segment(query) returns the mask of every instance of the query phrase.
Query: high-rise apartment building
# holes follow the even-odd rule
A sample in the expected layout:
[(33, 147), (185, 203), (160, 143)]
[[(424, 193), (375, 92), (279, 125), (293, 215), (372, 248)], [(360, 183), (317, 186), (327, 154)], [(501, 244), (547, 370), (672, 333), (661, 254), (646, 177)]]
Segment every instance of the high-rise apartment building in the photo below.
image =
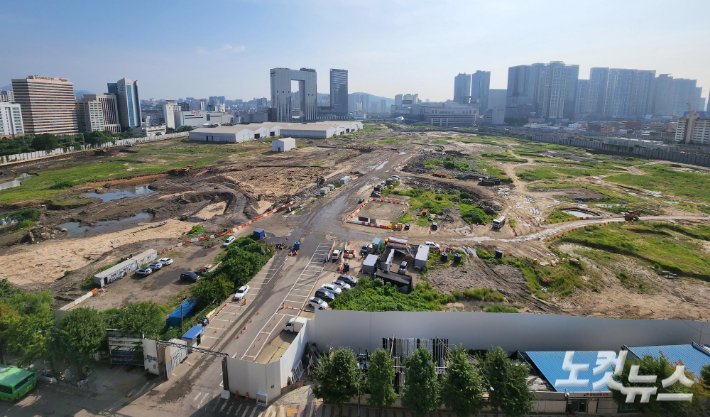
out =
[(167, 100), (159, 109), (159, 114), (163, 122), (167, 128), (175, 129), (175, 113), (180, 111), (181, 107), (176, 101), (172, 100)]
[(341, 69), (330, 69), (330, 107), (332, 110), (333, 114), (340, 116), (347, 116), (349, 104), (348, 97), (348, 71)]
[(655, 71), (643, 71), (631, 69), (617, 69), (613, 68), (609, 70), (604, 105), (603, 116), (614, 119), (643, 118), (647, 114), (651, 95), (651, 88), (655, 75)]
[(14, 102), (14, 94), (12, 90), (4, 90), (0, 89), (0, 102), (10, 102), (10, 103)]
[(117, 103), (121, 128), (125, 131), (141, 126), (141, 112), (138, 88), (138, 80), (134, 81), (124, 78), (115, 83), (108, 83), (108, 90), (109, 94), (114, 94), (117, 98)]
[(545, 64), (539, 63), (531, 65), (522, 65), (509, 68), (508, 75), (508, 81), (506, 93), (506, 118), (519, 118), (540, 117), (537, 115), (540, 92), (542, 68), (544, 70)]
[(596, 118), (600, 118), (603, 114), (604, 110), (606, 95), (606, 90), (609, 74), (609, 68), (594, 67), (590, 69), (589, 90), (588, 99), (585, 113), (592, 115), (596, 115)]
[(112, 94), (85, 94), (80, 101), (76, 102), (77, 117), (79, 130), (82, 132), (101, 131), (107, 130), (113, 133), (121, 133), (116, 95)]
[(471, 97), (471, 75), (464, 73), (460, 73), (455, 77), (454, 96), (453, 101), (460, 104), (469, 104)]
[(577, 65), (566, 65), (560, 61), (554, 61), (546, 64), (523, 65), (509, 68), (508, 85), (506, 100), (506, 118), (527, 118), (531, 117), (551, 119), (571, 119), (574, 115), (578, 76), (579, 69)]
[(314, 69), (301, 68), (300, 70), (293, 70), (286, 68), (275, 68), (270, 70), (271, 98), (273, 113), (273, 121), (280, 122), (288, 122), (292, 121), (292, 107), (291, 81), (298, 81), (299, 87), (299, 102), (298, 106), (300, 118), (304, 121), (313, 121), (317, 120), (317, 75)]
[(16, 103), (0, 102), (0, 137), (11, 135), (22, 135), (25, 133), (21, 111), (21, 105)]
[(32, 75), (24, 79), (12, 79), (12, 83), (15, 102), (20, 104), (25, 133), (32, 134), (48, 133), (55, 134), (74, 134), (78, 132), (73, 85), (67, 78), (45, 77)]
[(588, 113), (589, 100), (590, 90), (590, 80), (578, 80), (577, 84), (576, 99), (575, 97), (574, 108), (575, 119), (578, 117), (575, 115), (582, 115)]
[(387, 109), (386, 103), (386, 99), (380, 99), (380, 112), (384, 114), (387, 113), (389, 113), (389, 109)]
[(478, 100), (480, 113), (484, 113), (489, 107), (490, 76), (490, 71), (482, 71), (478, 70), (472, 75), (471, 90), (470, 96), (472, 100)]
[(400, 107), (402, 104), (403, 99), (403, 95), (402, 94), (399, 94), (395, 95), (395, 106)]

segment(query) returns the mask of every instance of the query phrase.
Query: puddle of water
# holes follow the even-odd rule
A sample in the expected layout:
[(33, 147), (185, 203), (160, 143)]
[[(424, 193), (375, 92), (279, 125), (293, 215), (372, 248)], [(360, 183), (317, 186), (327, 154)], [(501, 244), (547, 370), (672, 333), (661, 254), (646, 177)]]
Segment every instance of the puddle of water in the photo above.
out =
[(574, 210), (563, 210), (567, 213), (573, 215), (577, 217), (587, 217), (594, 216), (593, 214), (587, 213), (582, 212)]
[(140, 195), (152, 193), (153, 191), (147, 186), (135, 186), (122, 189), (117, 189), (110, 192), (106, 192), (101, 194), (95, 193), (86, 193), (86, 197), (95, 197), (99, 198), (104, 202)]
[(2, 190), (16, 187), (20, 186), (23, 181), (29, 178), (36, 176), (36, 175), (29, 174), (27, 173), (23, 173), (18, 177), (11, 181), (0, 183), (0, 190)]
[(128, 226), (127, 224), (133, 222), (151, 220), (151, 214), (146, 212), (142, 212), (134, 216), (118, 220), (97, 222), (95, 226), (81, 226), (81, 222), (69, 222), (58, 225), (68, 230), (68, 235), (70, 236), (82, 233), (99, 233), (120, 230)]

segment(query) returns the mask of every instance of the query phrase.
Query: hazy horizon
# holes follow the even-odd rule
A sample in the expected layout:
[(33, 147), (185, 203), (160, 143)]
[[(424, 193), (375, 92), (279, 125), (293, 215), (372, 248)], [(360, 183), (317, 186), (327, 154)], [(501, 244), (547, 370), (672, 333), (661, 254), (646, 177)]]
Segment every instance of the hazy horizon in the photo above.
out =
[(506, 89), (508, 66), (557, 61), (580, 65), (580, 79), (588, 79), (591, 66), (650, 70), (680, 78), (696, 79), (706, 98), (710, 84), (710, 31), (708, 2), (675, 2), (670, 8), (667, 2), (654, 1), (600, 2), (577, 4), (562, 1), (532, 2), (512, 1), (504, 3), (440, 1), (341, 1), (306, 0), (297, 4), (284, 0), (211, 2), (207, 7), (185, 2), (137, 2), (132, 0), (119, 3), (71, 1), (61, 3), (43, 2), (43, 6), (19, 2), (6, 4), (0, 13), (3, 23), (0, 32), (7, 41), (0, 46), (4, 64), (0, 67), (0, 87), (31, 74), (69, 78), (77, 90), (105, 93), (107, 84), (124, 77), (140, 81), (141, 99), (221, 96), (244, 99), (269, 96), (269, 69), (276, 67), (313, 68), (318, 72), (318, 92), (328, 93), (329, 68), (341, 68), (349, 70), (349, 89), (392, 98), (399, 93), (417, 93), (422, 100), (440, 101), (453, 98), (454, 75), (482, 70), (491, 71), (491, 89)]

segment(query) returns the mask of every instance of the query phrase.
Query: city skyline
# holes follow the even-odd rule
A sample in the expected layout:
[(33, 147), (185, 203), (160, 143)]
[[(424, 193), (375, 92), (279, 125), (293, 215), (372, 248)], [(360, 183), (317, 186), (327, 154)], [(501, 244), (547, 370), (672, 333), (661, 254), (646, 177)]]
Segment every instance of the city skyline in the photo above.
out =
[[(0, 13), (5, 23), (0, 32), (14, 41), (0, 46), (3, 56), (11, 56), (0, 69), (0, 85), (10, 84), (10, 79), (36, 75), (69, 78), (77, 89), (103, 94), (106, 82), (124, 77), (141, 80), (143, 98), (205, 97), (217, 94), (232, 98), (268, 97), (269, 91), (268, 68), (317, 68), (323, 75), (329, 68), (345, 68), (350, 72), (349, 90), (393, 98), (400, 91), (418, 90), (420, 97), (438, 101), (451, 100), (451, 79), (459, 73), (472, 73), (480, 68), (491, 72), (490, 89), (506, 89), (508, 68), (532, 62), (564, 61), (566, 65), (579, 65), (580, 74), (588, 74), (591, 67), (632, 68), (696, 80), (706, 98), (710, 80), (710, 57), (700, 52), (709, 47), (706, 19), (710, 6), (703, 3), (668, 9), (654, 6), (653, 2), (614, 3), (615, 13), (610, 16), (601, 5), (579, 5), (560, 7), (561, 2), (546, 2), (547, 8), (515, 1), (504, 5), (459, 2), (417, 3), (328, 3), (314, 0), (297, 5), (275, 1), (257, 3), (249, 2), (221, 3), (222, 13), (215, 14), (207, 10), (178, 5), (172, 9), (141, 3), (142, 14), (131, 13), (130, 2), (118, 10), (102, 3), (80, 8), (48, 3), (44, 7), (31, 9), (25, 4), (9, 4)], [(324, 22), (347, 14), (350, 24), (381, 26), (377, 39), (365, 30), (362, 47), (345, 49), (350, 35), (336, 32), (326, 37), (320, 29), (303, 27), (298, 23), (307, 15)], [(299, 31), (298, 45), (317, 44), (314, 48), (297, 48), (279, 41), (276, 33), (255, 37), (237, 28), (266, 16), (286, 31)], [(179, 42), (149, 42), (167, 30), (174, 30), (202, 17), (212, 19), (215, 30), (187, 37)], [(115, 32), (99, 30), (105, 22), (95, 16), (129, 17), (134, 27), (141, 30), (123, 31), (118, 38)], [(567, 33), (550, 47), (549, 32), (538, 30), (543, 21), (547, 28)], [(443, 28), (403, 37), (395, 34), (422, 26)], [(470, 27), (469, 11), (484, 17), (476, 27)], [(320, 77), (317, 91), (328, 93), (328, 77)], [(461, 54), (456, 51), (475, 46), (477, 54)], [(664, 59), (663, 48), (671, 52), (674, 59)], [(493, 35), (490, 42), (479, 42), (485, 34)], [(333, 49), (333, 54), (319, 54), (320, 49)], [(81, 36), (92, 29), (97, 29), (92, 37)], [(463, 30), (471, 36), (455, 36)]]

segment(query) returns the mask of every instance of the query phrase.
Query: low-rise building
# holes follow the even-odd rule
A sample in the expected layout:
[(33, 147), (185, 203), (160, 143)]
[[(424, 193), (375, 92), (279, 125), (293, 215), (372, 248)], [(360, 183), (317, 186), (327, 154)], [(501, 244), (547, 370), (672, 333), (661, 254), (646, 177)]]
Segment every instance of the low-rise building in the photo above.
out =
[(292, 149), (296, 147), (295, 139), (291, 138), (282, 138), (284, 139), (279, 139), (272, 141), (272, 152), (285, 152)]
[(683, 118), (678, 120), (675, 137), (675, 141), (686, 144), (691, 144), (706, 145), (710, 144), (710, 119), (705, 112), (686, 112)]
[(141, 125), (143, 126), (133, 128), (133, 135), (137, 137), (141, 137), (143, 136), (148, 137), (166, 135), (166, 125), (155, 126)]

